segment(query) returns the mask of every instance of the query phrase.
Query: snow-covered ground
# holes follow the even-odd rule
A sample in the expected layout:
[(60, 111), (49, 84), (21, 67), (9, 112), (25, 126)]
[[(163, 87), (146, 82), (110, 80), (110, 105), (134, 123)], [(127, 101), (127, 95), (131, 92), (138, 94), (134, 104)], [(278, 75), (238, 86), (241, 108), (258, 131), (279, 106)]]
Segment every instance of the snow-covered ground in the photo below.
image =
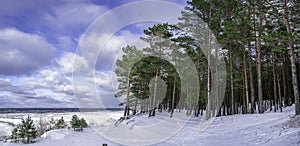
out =
[[(183, 127), (169, 138), (168, 138), (154, 145), (166, 146), (175, 145), (193, 145), (216, 146), (223, 145), (238, 146), (242, 145), (273, 146), (295, 146), (300, 145), (300, 116), (294, 117), (294, 107), (289, 107), (284, 109), (284, 112), (278, 113), (269, 112), (264, 114), (258, 114), (238, 115), (218, 117), (213, 120), (208, 126), (207, 128), (203, 129), (203, 124), (199, 125), (202, 119), (193, 117), (188, 120), (183, 118), (179, 118), (180, 123), (183, 123)], [(134, 132), (140, 127), (147, 127), (155, 125), (162, 126), (158, 128), (165, 129), (171, 127), (172, 121), (168, 121), (169, 125), (163, 124), (163, 122), (170, 119), (166, 113), (157, 113), (156, 117), (147, 118), (147, 115), (139, 115), (133, 118), (124, 121), (116, 126), (105, 129), (109, 124), (114, 124), (122, 112), (118, 112), (105, 113), (85, 113), (84, 115), (88, 120), (90, 116), (101, 120), (99, 120), (90, 122), (94, 128), (87, 128), (82, 132), (76, 132), (72, 130), (65, 129), (53, 130), (46, 133), (33, 144), (27, 146), (98, 146), (105, 143), (109, 145), (121, 145), (106, 139), (98, 134), (96, 133), (100, 131), (97, 128), (101, 127), (116, 135), (128, 132)], [(0, 115), (0, 121), (4, 121), (18, 123), (19, 119), (6, 115)], [(36, 114), (31, 116), (35, 119), (38, 119), (42, 116), (54, 117), (54, 118), (59, 119), (63, 114), (54, 114), (50, 115)], [(0, 123), (0, 134), (6, 132), (10, 134), (9, 127), (13, 127), (4, 123)], [(64, 113), (63, 115), (68, 122), (74, 113)], [(0, 143), (0, 145), (7, 146), (19, 146), (22, 144)], [(160, 133), (151, 133), (159, 136), (164, 136), (169, 133), (160, 131)], [(146, 131), (144, 135), (136, 135), (136, 137), (142, 136), (147, 137), (152, 137)], [(139, 145), (143, 145), (143, 141), (138, 141)], [(21, 117), (27, 115), (20, 115), (14, 117)]]
[(248, 146), (266, 146), (270, 145), (275, 146), (295, 146), (300, 145), (300, 115), (296, 118), (292, 116), (294, 111), (290, 108), (288, 108), (282, 113), (267, 113), (263, 114), (243, 115), (236, 115), (216, 118), (208, 128), (204, 131), (194, 130), (198, 128), (195, 124), (199, 122), (197, 119), (192, 119), (183, 130), (178, 133), (173, 137), (161, 145), (196, 145), (213, 146), (222, 145), (239, 146), (243, 145)]

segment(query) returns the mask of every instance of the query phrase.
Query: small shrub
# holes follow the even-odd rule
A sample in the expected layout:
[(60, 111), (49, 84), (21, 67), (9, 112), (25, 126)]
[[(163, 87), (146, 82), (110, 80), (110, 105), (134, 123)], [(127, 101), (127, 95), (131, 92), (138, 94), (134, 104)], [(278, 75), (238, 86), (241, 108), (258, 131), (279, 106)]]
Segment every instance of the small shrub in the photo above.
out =
[(64, 120), (62, 116), (61, 119), (57, 120), (55, 123), (54, 128), (56, 129), (60, 129), (68, 127), (67, 126), (66, 122)]
[(3, 136), (1, 139), (1, 141), (5, 143), (9, 141), (11, 138), (10, 136)]
[(71, 127), (75, 130), (73, 131), (82, 131), (83, 129), (84, 128), (88, 126), (88, 125), (84, 118), (79, 119), (77, 115), (73, 115), (72, 118), (71, 122), (70, 123)]
[(36, 126), (37, 130), (37, 136), (41, 136), (42, 135), (46, 132), (49, 131), (50, 123), (49, 123), (44, 119), (40, 118), (37, 122), (37, 128)]
[(77, 115), (73, 115), (71, 120), (70, 123), (71, 127), (75, 130), (74, 131), (78, 128), (80, 128), (80, 123), (79, 119)]
[(88, 125), (86, 122), (86, 121), (83, 117), (80, 121), (81, 126), (82, 128), (86, 128)]
[(11, 141), (15, 143), (19, 143), (20, 142), (24, 144), (33, 143), (35, 138), (37, 137), (37, 132), (34, 124), (33, 121), (29, 115), (26, 119), (22, 119), (22, 122), (17, 127), (13, 129), (11, 137)]
[(19, 130), (18, 132), (18, 127), (16, 128), (14, 128), (11, 135), (10, 140), (11, 138), (11, 142), (16, 143), (18, 143), (19, 142), (18, 137), (19, 133), (18, 135)]

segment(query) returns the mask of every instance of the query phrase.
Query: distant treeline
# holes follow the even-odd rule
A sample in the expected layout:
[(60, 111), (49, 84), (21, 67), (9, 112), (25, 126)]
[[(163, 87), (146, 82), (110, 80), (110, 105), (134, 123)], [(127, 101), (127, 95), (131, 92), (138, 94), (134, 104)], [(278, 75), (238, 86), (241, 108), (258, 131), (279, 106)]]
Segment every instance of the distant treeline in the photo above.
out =
[(123, 110), (123, 108), (81, 108), (83, 109), (79, 108), (0, 108), (0, 113), (56, 113), (73, 112), (94, 112), (108, 110), (112, 111), (116, 111)]

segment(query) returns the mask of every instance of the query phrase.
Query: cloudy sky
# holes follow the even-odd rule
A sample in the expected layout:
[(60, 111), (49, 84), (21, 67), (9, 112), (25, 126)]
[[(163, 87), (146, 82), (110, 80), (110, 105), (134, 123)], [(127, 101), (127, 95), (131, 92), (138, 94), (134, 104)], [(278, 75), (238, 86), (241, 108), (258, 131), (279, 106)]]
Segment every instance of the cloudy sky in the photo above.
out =
[[(70, 1), (66, 0), (2, 0), (0, 6), (0, 108), (42, 107), (78, 107), (78, 102), (85, 101), (88, 107), (117, 107), (119, 102), (114, 96), (116, 86), (114, 81), (115, 77), (113, 73), (114, 63), (121, 53), (121, 48), (128, 44), (136, 44), (144, 29), (154, 24), (154, 22), (140, 22), (126, 26), (116, 32), (111, 36), (106, 33), (91, 33), (85, 34), (94, 22), (102, 16), (120, 6), (133, 2), (133, 0), (74, 0)], [(97, 26), (100, 29), (104, 29), (112, 25), (115, 22), (104, 18), (104, 22)], [(171, 2), (179, 5), (183, 8), (186, 4), (185, 0), (172, 0)], [(104, 105), (98, 106), (93, 101), (88, 99), (91, 97), (100, 101)], [(86, 47), (85, 53), (78, 51), (79, 44)], [(159, 16), (161, 11), (159, 9), (153, 10), (153, 16)], [(74, 87), (73, 71), (76, 71), (76, 81), (78, 84)], [(128, 19), (123, 16), (118, 19), (124, 22)], [(142, 8), (134, 10), (138, 13), (147, 7)], [(98, 59), (89, 59), (89, 55)], [(74, 96), (74, 90), (76, 90), (76, 96)], [(128, 11), (124, 11), (125, 16)], [(128, 17), (132, 16), (132, 14), (128, 14)], [(98, 48), (102, 48), (101, 52)]]

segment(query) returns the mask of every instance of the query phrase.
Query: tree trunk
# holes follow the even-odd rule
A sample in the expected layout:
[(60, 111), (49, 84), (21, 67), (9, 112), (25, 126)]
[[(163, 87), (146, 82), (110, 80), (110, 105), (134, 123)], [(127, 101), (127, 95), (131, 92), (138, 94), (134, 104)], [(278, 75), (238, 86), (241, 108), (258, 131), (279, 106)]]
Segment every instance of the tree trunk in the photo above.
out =
[(259, 109), (259, 113), (263, 113), (264, 111), (263, 105), (264, 107), (263, 102), (262, 85), (262, 70), (261, 63), (262, 65), (261, 60), (261, 46), (262, 48), (261, 39), (261, 35), (262, 19), (263, 19), (262, 16), (262, 8), (263, 7), (259, 6), (259, 27), (260, 25), (258, 32), (258, 38), (257, 55), (257, 75), (258, 91), (258, 95)]
[[(249, 40), (248, 44), (249, 48), (249, 71), (250, 81), (251, 97), (251, 113), (256, 113), (256, 108), (255, 95), (255, 91), (253, 78), (252, 65), (252, 48), (250, 48), (251, 44)], [(256, 33), (256, 23), (255, 19), (253, 19), (253, 30), (255, 33), (255, 47), (254, 45), (255, 51), (257, 46)], [(255, 12), (255, 11), (254, 9), (252, 13), (255, 14)], [(254, 14), (254, 18), (255, 18), (255, 16)]]
[[(214, 73), (215, 87), (216, 85), (217, 89), (215, 89), (215, 95), (214, 97), (215, 101), (214, 105), (215, 103), (214, 110), (214, 115), (221, 115), (220, 111), (221, 109), (222, 101), (219, 101), (219, 83), (218, 72), (219, 74), (218, 69), (218, 63), (220, 62), (216, 61), (214, 63), (215, 71), (214, 69), (215, 75)], [(215, 60), (218, 60), (219, 58), (219, 48), (215, 47), (214, 46), (215, 54)]]
[(246, 96), (245, 107), (245, 112), (248, 113), (249, 98), (249, 92), (248, 83), (247, 68), (246, 61), (247, 59), (246, 54), (246, 50), (244, 50), (243, 53), (244, 58), (243, 63), (244, 72), (245, 84), (245, 89), (246, 87), (245, 92)]
[(135, 98), (135, 103), (134, 108), (133, 115), (135, 115), (137, 111), (137, 104), (138, 98)]
[(249, 53), (250, 57), (249, 65), (249, 69), (250, 83), (250, 88), (251, 94), (250, 92), (251, 98), (251, 113), (255, 113), (256, 112), (255, 97), (254, 85), (253, 81), (252, 66), (252, 62), (251, 64), (252, 60), (251, 57), (251, 53)]
[(281, 113), (282, 111), (282, 105), (283, 107), (282, 102), (282, 95), (281, 90), (280, 77), (277, 72), (277, 82), (278, 88), (279, 102), (279, 108)]
[(285, 108), (288, 104), (288, 100), (287, 87), (287, 78), (286, 74), (287, 68), (286, 70), (287, 63), (286, 56), (286, 52), (284, 49), (283, 53), (284, 51), (283, 56), (283, 65), (282, 72), (283, 88), (283, 94), (284, 92), (283, 99), (283, 104)]
[(273, 75), (273, 85), (274, 83), (273, 87), (274, 85), (273, 89), (274, 95), (274, 99), (273, 104), (274, 102), (274, 111), (275, 113), (278, 108), (277, 93), (277, 88), (276, 83), (277, 85), (276, 76), (276, 63), (275, 54), (276, 53), (272, 52), (272, 61)]
[(175, 102), (176, 88), (176, 77), (175, 75), (174, 80), (173, 90), (172, 101), (172, 107), (170, 117), (174, 116), (173, 115), (174, 110), (175, 106)]
[[(296, 68), (296, 62), (294, 50), (293, 43), (293, 41), (291, 37), (289, 37), (289, 43), (288, 43), (290, 51), (291, 71), (292, 69), (292, 81), (294, 94), (295, 106), (295, 113), (296, 115), (300, 115), (300, 106), (298, 84)], [(285, 15), (284, 20), (285, 18), (286, 29), (288, 33), (291, 33), (289, 21), (288, 16), (288, 8), (286, 0), (283, 0), (284, 4), (284, 13)]]
[(235, 108), (234, 103), (235, 105), (234, 100), (234, 89), (233, 74), (233, 65), (232, 56), (233, 58), (232, 52), (232, 48), (230, 43), (229, 46), (229, 52), (230, 58), (229, 56), (230, 61), (229, 59), (230, 63), (230, 80), (231, 96), (231, 113), (229, 114), (234, 114), (234, 110)]
[(129, 92), (130, 88), (130, 70), (127, 75), (127, 88), (126, 92), (127, 90), (126, 97), (126, 104), (124, 114), (124, 116), (126, 119), (129, 114), (129, 103), (130, 105), (129, 101), (129, 97), (130, 91)]
[(151, 103), (151, 108), (149, 114), (149, 118), (151, 116), (155, 116), (156, 101), (156, 99), (157, 93), (156, 95), (157, 89), (157, 85), (158, 75), (158, 71), (156, 71), (154, 84), (153, 99)]
[[(207, 55), (207, 60), (208, 64), (207, 69), (207, 103), (206, 114), (206, 118), (207, 120), (210, 119), (211, 115), (211, 104), (210, 89), (210, 74), (211, 76), (210, 70), (211, 66), (210, 68), (211, 62), (210, 63), (211, 47), (211, 33), (209, 27), (208, 29), (208, 40)], [(211, 5), (210, 7), (209, 14), (209, 18), (211, 18), (211, 12), (212, 14)], [(210, 20), (209, 23), (207, 27), (211, 26), (210, 25)]]

